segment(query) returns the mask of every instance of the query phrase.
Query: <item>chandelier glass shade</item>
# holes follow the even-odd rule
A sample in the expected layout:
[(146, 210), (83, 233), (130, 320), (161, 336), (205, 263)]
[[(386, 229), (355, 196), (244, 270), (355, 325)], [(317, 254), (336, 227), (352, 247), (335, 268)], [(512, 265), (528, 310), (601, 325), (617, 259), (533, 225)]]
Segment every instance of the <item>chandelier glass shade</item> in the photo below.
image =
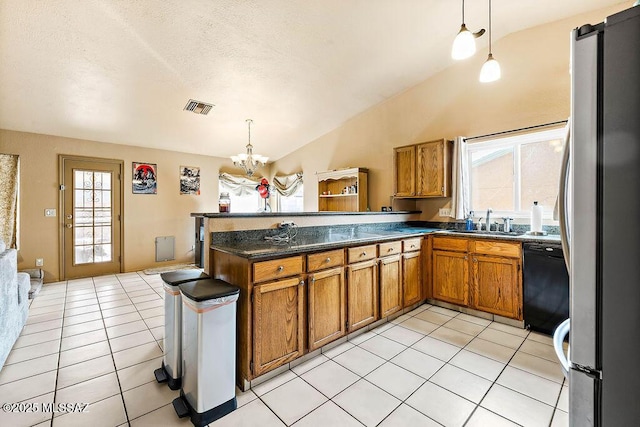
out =
[(246, 146), (247, 152), (232, 156), (231, 159), (236, 166), (243, 168), (247, 176), (252, 176), (259, 166), (263, 166), (267, 163), (268, 157), (253, 153), (253, 147), (251, 143), (251, 135), (250, 131), (252, 120), (248, 118), (246, 121), (248, 125), (248, 143)]

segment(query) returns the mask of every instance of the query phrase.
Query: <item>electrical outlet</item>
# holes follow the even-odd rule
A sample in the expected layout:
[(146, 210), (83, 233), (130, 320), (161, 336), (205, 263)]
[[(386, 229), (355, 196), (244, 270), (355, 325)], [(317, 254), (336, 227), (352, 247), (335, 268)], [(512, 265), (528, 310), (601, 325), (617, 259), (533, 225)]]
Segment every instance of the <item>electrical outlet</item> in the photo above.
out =
[(449, 208), (440, 208), (439, 211), (439, 216), (442, 217), (449, 217), (451, 214), (451, 209)]
[(45, 217), (55, 217), (56, 215), (56, 209), (54, 209), (48, 208), (50, 209), (45, 209), (44, 212)]
[(42, 267), (44, 263), (43, 258), (36, 258), (35, 262), (35, 266), (38, 267)]

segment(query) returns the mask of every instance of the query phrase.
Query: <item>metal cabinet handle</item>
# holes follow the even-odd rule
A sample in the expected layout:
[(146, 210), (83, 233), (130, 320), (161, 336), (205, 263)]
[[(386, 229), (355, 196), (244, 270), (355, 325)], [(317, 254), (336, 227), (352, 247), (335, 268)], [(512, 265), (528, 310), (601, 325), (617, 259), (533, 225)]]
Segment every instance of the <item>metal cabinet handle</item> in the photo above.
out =
[(389, 248), (388, 251), (389, 252), (393, 252), (394, 249), (393, 248)]
[(330, 256), (329, 258), (328, 256), (325, 261), (327, 263), (329, 263), (331, 260)]
[(413, 248), (417, 247), (413, 244), (409, 247)]
[(314, 284), (316, 280), (315, 277), (312, 277), (311, 280), (312, 284)]
[(366, 252), (362, 252), (361, 256), (366, 256)]
[(70, 223), (67, 223), (66, 226), (67, 228), (71, 228), (74, 226)]
[(304, 280), (301, 280), (299, 283), (300, 286), (303, 286), (304, 284)]
[(68, 214), (67, 216), (66, 214), (66, 219), (67, 219), (71, 220), (73, 217), (73, 215), (72, 214)]
[(467, 260), (469, 258), (466, 256), (464, 256), (464, 260)]
[(277, 269), (278, 272), (282, 272), (284, 270), (284, 266), (279, 266)]

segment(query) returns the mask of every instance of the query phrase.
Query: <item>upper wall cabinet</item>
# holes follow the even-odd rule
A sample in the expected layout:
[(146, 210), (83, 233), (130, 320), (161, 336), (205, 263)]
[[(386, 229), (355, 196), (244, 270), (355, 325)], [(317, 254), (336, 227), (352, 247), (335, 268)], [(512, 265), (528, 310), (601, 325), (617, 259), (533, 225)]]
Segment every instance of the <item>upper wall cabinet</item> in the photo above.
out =
[(453, 149), (453, 141), (442, 139), (408, 146), (394, 148), (394, 197), (404, 198), (450, 197), (452, 174), (451, 161)]
[(317, 173), (318, 181), (318, 211), (338, 211), (351, 212), (366, 211), (368, 206), (367, 195), (367, 181), (368, 173), (367, 169), (361, 168), (351, 168)]

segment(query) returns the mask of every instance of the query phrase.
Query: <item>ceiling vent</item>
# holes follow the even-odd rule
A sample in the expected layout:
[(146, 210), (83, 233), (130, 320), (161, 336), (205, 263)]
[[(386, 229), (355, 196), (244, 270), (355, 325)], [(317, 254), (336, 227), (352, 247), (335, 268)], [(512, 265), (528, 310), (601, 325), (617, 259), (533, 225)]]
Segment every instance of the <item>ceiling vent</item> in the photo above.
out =
[(192, 113), (198, 114), (207, 115), (211, 110), (214, 105), (205, 103), (191, 99), (190, 99), (184, 108), (184, 110), (194, 112)]

